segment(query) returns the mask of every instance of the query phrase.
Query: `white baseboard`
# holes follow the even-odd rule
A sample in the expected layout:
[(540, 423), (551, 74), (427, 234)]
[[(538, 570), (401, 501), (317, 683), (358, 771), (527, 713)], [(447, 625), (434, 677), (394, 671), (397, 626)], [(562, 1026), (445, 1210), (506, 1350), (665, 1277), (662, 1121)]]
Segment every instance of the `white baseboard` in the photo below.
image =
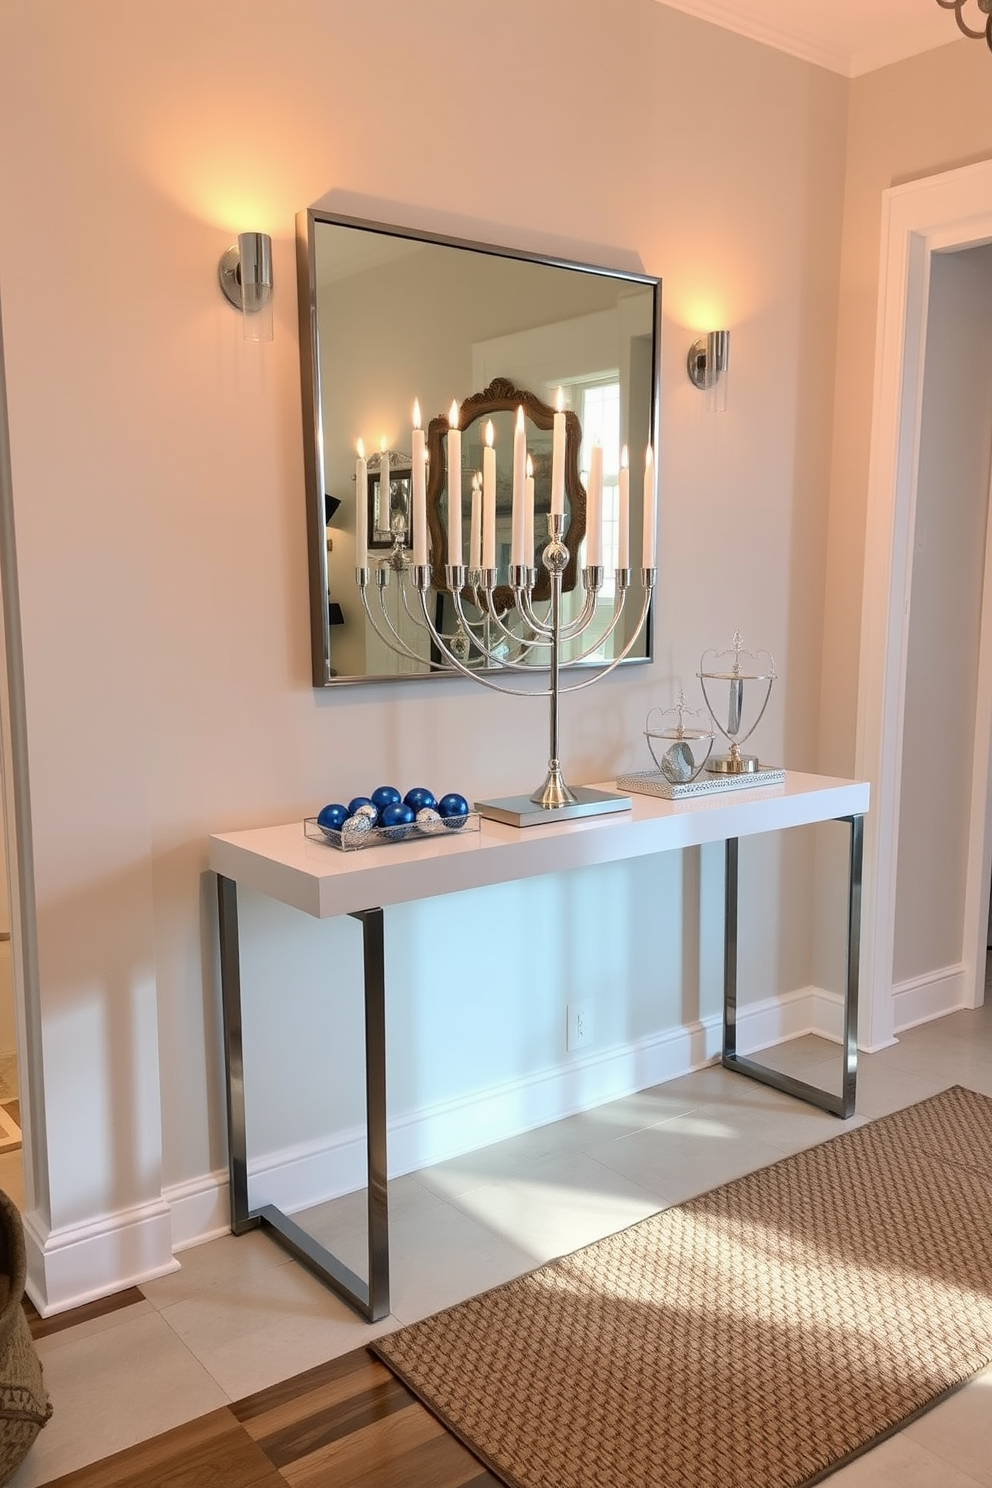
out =
[(169, 1206), (171, 1222), (172, 1250), (178, 1252), (230, 1232), (229, 1178), (227, 1170), (217, 1170), (186, 1183), (162, 1188), (162, 1198)]
[(170, 1212), (167, 1204), (160, 1200), (108, 1215), (97, 1221), (46, 1231), (36, 1210), (25, 1215), (24, 1225), (28, 1275), (26, 1291), (42, 1316), (58, 1313), (180, 1269), (172, 1253)]
[(893, 1029), (898, 1033), (969, 1006), (966, 983), (967, 969), (963, 962), (895, 984), (892, 991), (893, 1007)]
[(777, 1044), (811, 1034), (839, 1043), (843, 1041), (843, 1016), (844, 1000), (842, 995), (811, 986), (778, 997), (744, 1005), (738, 1009), (738, 1051), (746, 1055)]
[[(700, 1068), (718, 1058), (722, 1034), (722, 1018), (711, 1017), (632, 1044), (590, 1054), (538, 1074), (485, 1089), (457, 1100), (428, 1107), (389, 1121), (389, 1176), (396, 1177), (577, 1113)], [(339, 1132), (332, 1142), (313, 1142), (271, 1153), (249, 1162), (252, 1206), (270, 1203), (290, 1214), (365, 1186), (366, 1167), (364, 1128)], [(738, 1051), (744, 1054), (812, 1033), (840, 1042), (843, 1030), (843, 999), (837, 995), (811, 987), (738, 1008)]]
[[(410, 1113), (389, 1122), (389, 1172), (395, 1177), (700, 1069), (718, 1058), (722, 1034), (721, 1019), (716, 1015), (628, 1045), (592, 1053), (543, 1072)], [(218, 1170), (163, 1189), (161, 1201), (116, 1213), (93, 1223), (44, 1232), (36, 1212), (25, 1216), (29, 1296), (44, 1317), (179, 1269), (175, 1253), (229, 1232), (229, 1187), (227, 1170)], [(365, 1130), (338, 1132), (333, 1140), (303, 1144), (254, 1160), (249, 1166), (253, 1206), (270, 1202), (288, 1214), (365, 1186)], [(813, 987), (738, 1007), (738, 1051), (747, 1054), (812, 1032), (838, 1042), (842, 1036), (842, 998)]]

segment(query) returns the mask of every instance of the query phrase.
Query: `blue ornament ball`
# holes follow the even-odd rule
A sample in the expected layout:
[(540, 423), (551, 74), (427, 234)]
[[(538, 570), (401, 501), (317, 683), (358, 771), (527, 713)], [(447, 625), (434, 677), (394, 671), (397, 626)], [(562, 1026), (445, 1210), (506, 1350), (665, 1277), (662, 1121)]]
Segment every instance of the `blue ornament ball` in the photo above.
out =
[(415, 816), (411, 807), (400, 801), (386, 804), (380, 814), (380, 827), (392, 838), (401, 839), (407, 835), (415, 820)]
[(326, 833), (340, 831), (349, 814), (347, 807), (339, 803), (333, 803), (324, 806), (318, 814), (317, 819), (318, 826)]
[(448, 793), (441, 797), (437, 804), (437, 810), (444, 823), (445, 827), (450, 830), (457, 830), (463, 827), (469, 810), (467, 800), (461, 795), (457, 793)]
[(353, 817), (362, 807), (371, 807), (376, 816), (378, 814), (370, 798), (366, 796), (359, 796), (352, 799), (349, 803), (347, 808), (349, 817)]
[(376, 788), (371, 794), (371, 802), (377, 809), (381, 813), (385, 807), (402, 802), (401, 793), (393, 786), (383, 785)]
[(416, 814), (424, 809), (434, 809), (436, 805), (435, 795), (428, 788), (422, 787), (416, 787), (408, 790), (403, 800)]

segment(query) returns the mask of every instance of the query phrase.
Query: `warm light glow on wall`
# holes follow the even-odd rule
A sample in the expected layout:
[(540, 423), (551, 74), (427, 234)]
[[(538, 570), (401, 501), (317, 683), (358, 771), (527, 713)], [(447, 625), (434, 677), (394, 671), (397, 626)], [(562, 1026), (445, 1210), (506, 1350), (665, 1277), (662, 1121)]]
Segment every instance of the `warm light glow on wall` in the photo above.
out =
[(246, 223), (273, 236), (289, 236), (300, 205), (313, 197), (313, 181), (307, 170), (309, 151), (302, 149), (290, 126), (280, 130), (278, 115), (266, 117), (265, 130), (259, 129), (257, 117), (231, 118), (229, 99), (209, 107), (203, 102), (189, 117), (172, 110), (146, 123), (145, 131), (129, 143), (140, 152), (140, 170), (166, 195), (191, 215), (227, 234), (240, 232)]
[(667, 318), (682, 326), (699, 334), (704, 334), (714, 327), (731, 323), (730, 307), (728, 303), (728, 297), (709, 296), (709, 297), (687, 295), (673, 308), (672, 300), (679, 301), (679, 297), (674, 294), (667, 297), (666, 311)]

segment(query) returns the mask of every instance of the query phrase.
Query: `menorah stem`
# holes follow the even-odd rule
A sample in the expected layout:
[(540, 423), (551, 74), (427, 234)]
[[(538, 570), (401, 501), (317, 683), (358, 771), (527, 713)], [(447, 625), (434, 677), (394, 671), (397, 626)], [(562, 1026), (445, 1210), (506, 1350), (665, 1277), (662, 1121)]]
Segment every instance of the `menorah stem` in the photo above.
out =
[[(560, 541), (560, 531), (555, 529), (559, 520), (552, 516), (549, 520), (552, 539), (546, 551), (545, 564), (549, 571), (551, 594), (551, 641), (549, 671), (549, 766), (545, 783), (529, 798), (535, 804), (547, 809), (558, 808), (576, 802), (577, 798), (567, 785), (562, 775), (559, 757), (559, 686), (562, 580), (564, 567), (568, 559), (568, 552)], [(564, 562), (559, 558), (564, 553)]]

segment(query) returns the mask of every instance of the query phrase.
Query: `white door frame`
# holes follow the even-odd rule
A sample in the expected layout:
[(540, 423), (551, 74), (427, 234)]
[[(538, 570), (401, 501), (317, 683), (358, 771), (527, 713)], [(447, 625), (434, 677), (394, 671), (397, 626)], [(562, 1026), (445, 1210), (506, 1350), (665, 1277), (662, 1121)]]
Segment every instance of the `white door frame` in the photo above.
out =
[[(883, 194), (881, 254), (872, 431), (869, 469), (855, 772), (872, 783), (872, 806), (866, 819), (860, 1046), (871, 1051), (891, 1043), (894, 1035), (893, 964), (902, 750), (918, 466), (931, 259), (937, 250), (969, 247), (992, 241), (992, 160), (892, 188)], [(976, 730), (987, 729), (975, 752), (973, 826), (969, 849), (963, 952), (974, 957), (985, 936), (981, 905), (988, 913), (988, 888), (979, 877), (991, 867), (985, 803), (988, 792), (990, 622), (984, 610)]]

